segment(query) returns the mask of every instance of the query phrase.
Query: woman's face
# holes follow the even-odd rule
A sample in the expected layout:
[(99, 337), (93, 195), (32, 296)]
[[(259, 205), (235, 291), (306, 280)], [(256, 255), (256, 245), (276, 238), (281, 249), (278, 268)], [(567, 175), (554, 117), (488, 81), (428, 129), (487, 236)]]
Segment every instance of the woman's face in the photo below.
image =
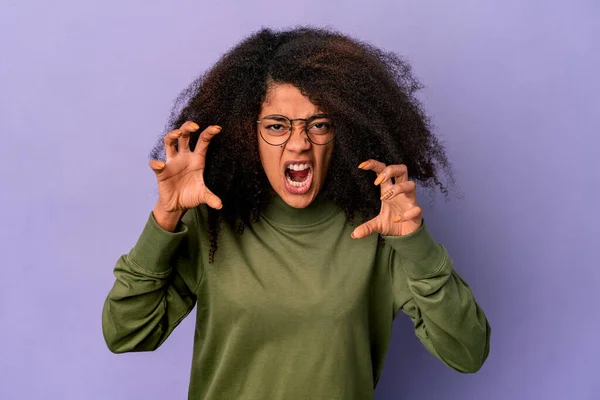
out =
[[(278, 125), (275, 120), (268, 124), (261, 124), (257, 125), (260, 158), (262, 165), (271, 185), (277, 194), (290, 206), (296, 208), (305, 208), (316, 198), (323, 186), (327, 173), (333, 149), (333, 141), (324, 145), (317, 145), (308, 140), (305, 129), (305, 121), (293, 121), (293, 127), (291, 136), (287, 142), (282, 145), (271, 145), (262, 138), (270, 132), (277, 134), (278, 130), (282, 132), (282, 125)], [(294, 86), (289, 84), (276, 84), (269, 88), (266, 99), (262, 106), (258, 119), (273, 115), (286, 117), (290, 120), (299, 119), (308, 119), (322, 113), (317, 107)], [(330, 124), (329, 119), (317, 117), (312, 119), (309, 126), (313, 126), (314, 132), (325, 131)], [(271, 143), (277, 142), (269, 139)]]

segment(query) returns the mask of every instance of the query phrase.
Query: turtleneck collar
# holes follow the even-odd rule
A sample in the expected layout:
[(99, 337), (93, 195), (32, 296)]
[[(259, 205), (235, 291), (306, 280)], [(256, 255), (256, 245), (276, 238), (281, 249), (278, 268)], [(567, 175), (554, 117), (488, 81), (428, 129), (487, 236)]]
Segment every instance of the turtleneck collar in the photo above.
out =
[(269, 203), (262, 212), (261, 215), (272, 222), (283, 225), (292, 226), (310, 226), (318, 223), (337, 213), (342, 211), (333, 201), (326, 199), (323, 195), (319, 194), (315, 199), (308, 207), (300, 209), (289, 206), (280, 196), (274, 195)]

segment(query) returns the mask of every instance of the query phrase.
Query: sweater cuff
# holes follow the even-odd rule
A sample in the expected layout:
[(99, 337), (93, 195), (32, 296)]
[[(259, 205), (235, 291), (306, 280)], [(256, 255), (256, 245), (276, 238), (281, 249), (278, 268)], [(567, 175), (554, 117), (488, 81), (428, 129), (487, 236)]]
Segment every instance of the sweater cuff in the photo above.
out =
[(404, 236), (382, 236), (398, 254), (402, 260), (402, 265), (407, 274), (412, 278), (417, 279), (422, 279), (438, 275), (444, 268), (449, 266), (448, 259), (444, 247), (436, 243), (423, 223), (415, 232)]
[(136, 244), (130, 251), (129, 256), (139, 267), (150, 272), (161, 274), (165, 274), (169, 272), (171, 268), (170, 262), (173, 255), (188, 231), (187, 227), (183, 221), (179, 222), (174, 232), (170, 232), (163, 229), (158, 225), (151, 212), (148, 220)]

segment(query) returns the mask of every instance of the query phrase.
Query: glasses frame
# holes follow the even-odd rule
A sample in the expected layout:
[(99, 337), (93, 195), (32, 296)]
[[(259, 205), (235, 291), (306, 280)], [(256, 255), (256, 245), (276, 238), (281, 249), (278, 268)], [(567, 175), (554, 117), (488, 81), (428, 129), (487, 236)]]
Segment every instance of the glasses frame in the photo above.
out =
[[(291, 119), (283, 115), (277, 114), (271, 114), (266, 116), (261, 119), (256, 121), (258, 125), (261, 125), (263, 120), (266, 118), (281, 118), (286, 120), (290, 122), (289, 134), (287, 135), (287, 139), (280, 143), (276, 144), (271, 143), (263, 136), (262, 129), (258, 129), (261, 137), (266, 143), (272, 146), (282, 146), (286, 144), (291, 138), (293, 131), (294, 121), (304, 121), (304, 132), (307, 138), (312, 144), (320, 146), (326, 145), (332, 142), (335, 138), (335, 134), (334, 132), (332, 139), (325, 143), (317, 143), (312, 140), (310, 135), (308, 131), (309, 122), (313, 120), (326, 118), (329, 119), (331, 118), (326, 114), (317, 114), (313, 115), (306, 119), (304, 118), (299, 118)], [(333, 123), (331, 128), (333, 131)]]

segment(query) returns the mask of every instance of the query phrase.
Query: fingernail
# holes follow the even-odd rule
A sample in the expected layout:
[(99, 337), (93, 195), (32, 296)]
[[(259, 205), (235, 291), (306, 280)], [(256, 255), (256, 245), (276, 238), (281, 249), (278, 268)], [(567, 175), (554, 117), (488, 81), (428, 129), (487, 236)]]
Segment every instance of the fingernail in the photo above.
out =
[(155, 164), (157, 168), (161, 169), (165, 167), (166, 164), (163, 162), (159, 162)]
[(365, 162), (362, 162), (358, 167), (359, 169), (363, 169), (367, 164), (366, 160)]
[(393, 221), (394, 223), (399, 222), (400, 222), (402, 218), (399, 216), (395, 216), (393, 219)]
[(384, 181), (385, 177), (386, 176), (382, 173), (381, 175), (380, 173), (374, 183), (376, 185), (378, 185)]
[(195, 131), (199, 129), (199, 125), (194, 122), (190, 122), (189, 125), (190, 129), (193, 131)]
[(223, 128), (217, 125), (216, 125), (213, 127), (219, 131), (223, 130), (221, 129)]
[(174, 132), (175, 135), (179, 135), (178, 136), (182, 134), (182, 131), (180, 129), (176, 129)]
[(351, 238), (355, 239), (353, 238), (355, 238), (354, 235), (354, 230), (351, 234)]

